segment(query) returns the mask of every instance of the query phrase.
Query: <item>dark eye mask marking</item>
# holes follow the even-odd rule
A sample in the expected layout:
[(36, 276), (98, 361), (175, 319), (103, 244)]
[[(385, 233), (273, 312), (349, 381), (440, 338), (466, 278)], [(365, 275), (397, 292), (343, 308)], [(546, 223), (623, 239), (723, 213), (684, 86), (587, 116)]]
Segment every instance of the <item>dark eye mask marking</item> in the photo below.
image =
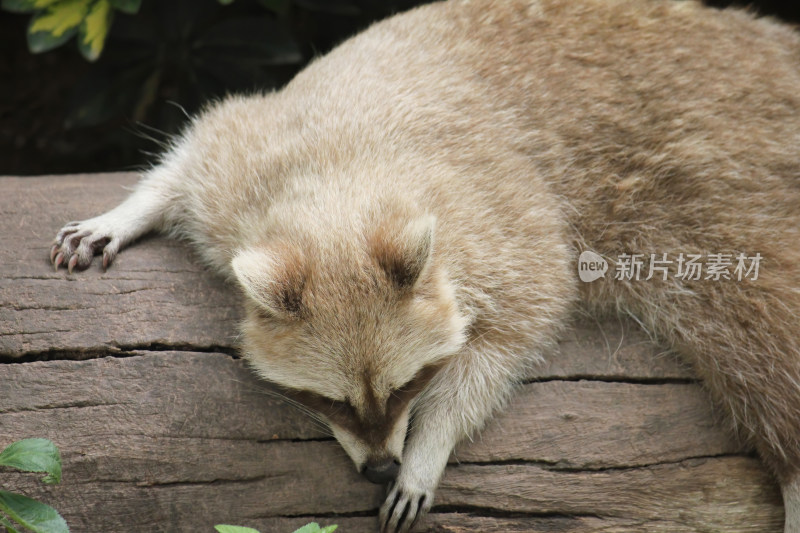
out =
[[(367, 398), (366, 412), (361, 417), (350, 403), (331, 399), (319, 394), (306, 390), (284, 389), (286, 396), (320, 413), (332, 422), (357, 436), (366, 442), (378, 446), (383, 445), (389, 437), (397, 421), (411, 400), (424, 389), (449, 360), (445, 360), (425, 366), (407, 383), (390, 394), (385, 406), (381, 405), (372, 397)], [(373, 390), (367, 385), (367, 391)]]

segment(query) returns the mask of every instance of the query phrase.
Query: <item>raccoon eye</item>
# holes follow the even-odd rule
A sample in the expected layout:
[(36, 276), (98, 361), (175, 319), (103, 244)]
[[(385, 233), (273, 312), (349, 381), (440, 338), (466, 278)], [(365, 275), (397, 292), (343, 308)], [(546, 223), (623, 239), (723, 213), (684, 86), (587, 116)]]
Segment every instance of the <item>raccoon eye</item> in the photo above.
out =
[(351, 415), (355, 413), (354, 409), (351, 404), (347, 401), (339, 401), (331, 399), (328, 409), (329, 412), (347, 415)]
[(387, 411), (390, 415), (395, 414), (402, 410), (413, 398), (423, 390), (441, 369), (445, 366), (449, 359), (445, 359), (422, 367), (409, 382), (394, 390), (389, 396), (387, 403)]
[(336, 419), (349, 418), (354, 416), (355, 411), (351, 404), (347, 401), (341, 401), (332, 399), (307, 390), (284, 390), (285, 395), (311, 409), (331, 418)]

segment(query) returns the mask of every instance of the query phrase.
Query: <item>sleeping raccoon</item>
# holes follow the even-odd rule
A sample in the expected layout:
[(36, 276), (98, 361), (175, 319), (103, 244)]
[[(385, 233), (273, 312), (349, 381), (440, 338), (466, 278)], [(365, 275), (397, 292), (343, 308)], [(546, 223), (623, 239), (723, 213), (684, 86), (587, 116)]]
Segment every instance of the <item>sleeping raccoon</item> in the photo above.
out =
[[(717, 11), (690, 1), (590, 0), (456, 0), (428, 5), (379, 23), (310, 65), (280, 92), (227, 98), (200, 113), (122, 205), (98, 217), (68, 224), (59, 232), (50, 256), (56, 268), (85, 269), (99, 253), (106, 268), (120, 249), (152, 229), (190, 240), (204, 261), (235, 282), (245, 295), (244, 353), (257, 373), (284, 388), (288, 397), (318, 411), (360, 471), (372, 482), (391, 484), (379, 516), (382, 531), (407, 531), (432, 505), (434, 491), (453, 447), (501, 407), (527, 368), (545, 358), (575, 306), (630, 315), (671, 348), (684, 355), (781, 483), (786, 510), (786, 532), (800, 533), (800, 37), (789, 27), (736, 10)], [(578, 256), (587, 251), (599, 266), (591, 282), (579, 281)], [(691, 256), (718, 265), (687, 276)]]

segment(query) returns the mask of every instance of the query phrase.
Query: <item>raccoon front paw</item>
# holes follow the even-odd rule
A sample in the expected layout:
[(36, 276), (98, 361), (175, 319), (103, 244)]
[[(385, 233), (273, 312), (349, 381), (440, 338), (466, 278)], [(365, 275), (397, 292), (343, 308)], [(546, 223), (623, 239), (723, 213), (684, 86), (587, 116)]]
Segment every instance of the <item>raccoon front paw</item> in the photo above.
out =
[(101, 223), (97, 218), (79, 222), (71, 222), (65, 225), (58, 233), (50, 252), (50, 260), (56, 270), (64, 264), (72, 274), (73, 269), (83, 270), (89, 267), (95, 254), (103, 250), (103, 268), (106, 269), (114, 259), (120, 247), (120, 239), (115, 237), (110, 230)]
[(399, 479), (391, 485), (386, 499), (380, 510), (379, 517), (381, 528), (381, 533), (406, 533), (429, 511), (433, 502), (433, 491), (417, 488)]

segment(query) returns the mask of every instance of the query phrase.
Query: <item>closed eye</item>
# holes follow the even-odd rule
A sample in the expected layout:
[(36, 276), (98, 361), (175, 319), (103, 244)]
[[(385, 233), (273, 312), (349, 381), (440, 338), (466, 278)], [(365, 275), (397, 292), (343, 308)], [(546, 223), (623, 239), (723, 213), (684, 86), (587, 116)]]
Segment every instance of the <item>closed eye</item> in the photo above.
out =
[(355, 419), (355, 410), (349, 402), (331, 399), (313, 392), (305, 390), (299, 390), (287, 389), (284, 393), (288, 397), (321, 414), (333, 420), (351, 420)]
[[(307, 390), (284, 389), (284, 394), (288, 397), (328, 418), (331, 422), (356, 433), (363, 429), (363, 423), (359, 418), (354, 407), (348, 401), (335, 400)], [(385, 414), (382, 416), (387, 420), (396, 420), (405, 409), (412, 399), (418, 395), (447, 363), (450, 359), (445, 359), (435, 363), (427, 365), (420, 369), (411, 380), (391, 393), (387, 401)]]
[(390, 418), (394, 416), (404, 409), (413, 398), (423, 390), (443, 367), (445, 366), (449, 359), (445, 359), (425, 366), (419, 370), (411, 380), (391, 393), (387, 401), (387, 414)]

